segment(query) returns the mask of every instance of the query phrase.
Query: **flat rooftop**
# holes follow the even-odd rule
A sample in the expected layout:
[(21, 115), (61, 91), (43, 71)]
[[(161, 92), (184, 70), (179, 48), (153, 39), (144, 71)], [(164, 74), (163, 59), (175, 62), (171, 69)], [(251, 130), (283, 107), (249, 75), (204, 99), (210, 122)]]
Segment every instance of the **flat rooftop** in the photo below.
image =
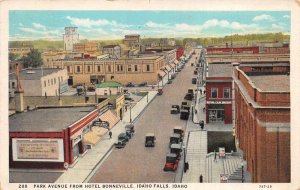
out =
[(263, 91), (271, 91), (282, 92), (282, 91), (286, 92), (290, 92), (290, 76), (288, 75), (261, 75), (259, 76), (248, 76), (255, 86)]
[[(35, 80), (39, 79), (43, 76), (50, 75), (50, 74), (55, 73), (64, 69), (56, 68), (42, 68), (44, 69), (38, 68), (33, 68), (31, 69), (25, 69), (20, 71), (20, 80)], [(10, 73), (9, 76), (9, 80), (13, 80), (16, 79), (16, 74), (14, 73)]]
[(19, 113), (13, 115), (9, 117), (9, 131), (12, 132), (61, 132), (65, 128), (82, 118), (88, 114), (97, 108), (93, 106), (89, 106), (87, 107), (75, 107), (53, 108), (49, 108), (32, 110), (27, 112)]
[(208, 64), (208, 77), (232, 77), (233, 68), (232, 64)]

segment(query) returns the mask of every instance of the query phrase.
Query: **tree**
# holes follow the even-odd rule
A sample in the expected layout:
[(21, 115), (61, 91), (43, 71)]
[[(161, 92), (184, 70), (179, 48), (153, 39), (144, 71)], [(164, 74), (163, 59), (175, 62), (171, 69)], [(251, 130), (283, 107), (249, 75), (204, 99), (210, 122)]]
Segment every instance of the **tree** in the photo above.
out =
[(41, 58), (41, 54), (37, 49), (33, 49), (26, 55), (28, 56), (23, 57), (22, 60), (23, 63), (25, 68), (30, 67), (38, 67), (42, 65), (43, 63), (42, 56)]
[(13, 53), (9, 53), (9, 61), (13, 61), (17, 60), (19, 56)]

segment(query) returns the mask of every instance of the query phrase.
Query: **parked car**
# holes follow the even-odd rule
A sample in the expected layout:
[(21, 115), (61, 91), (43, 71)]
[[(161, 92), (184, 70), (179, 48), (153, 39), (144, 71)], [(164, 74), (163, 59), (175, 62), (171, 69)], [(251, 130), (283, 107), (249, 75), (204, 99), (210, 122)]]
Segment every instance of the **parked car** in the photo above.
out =
[(125, 127), (126, 133), (129, 138), (131, 138), (134, 134), (135, 133), (134, 126), (133, 124), (127, 124)]
[(171, 147), (171, 145), (174, 144), (180, 144), (181, 142), (181, 136), (178, 134), (173, 133), (170, 137), (169, 146), (170, 149)]
[(158, 95), (162, 95), (163, 94), (163, 90), (164, 89), (160, 88), (158, 90)]
[(194, 75), (197, 75), (198, 73), (198, 71), (196, 70), (194, 70)]
[(170, 153), (172, 153), (176, 154), (176, 157), (179, 161), (181, 157), (182, 148), (182, 144), (181, 143), (179, 144), (172, 144), (170, 149)]
[(143, 87), (147, 85), (147, 82), (143, 82), (138, 85), (138, 86)]
[(192, 78), (192, 84), (196, 84), (197, 82), (197, 78)]
[(166, 171), (176, 171), (178, 166), (179, 160), (177, 159), (177, 155), (173, 153), (169, 153), (171, 154), (167, 154), (166, 158), (166, 162), (163, 170)]
[(180, 115), (180, 119), (183, 120), (188, 120), (189, 116), (189, 111), (186, 109), (182, 109)]
[(154, 134), (155, 133), (147, 133), (145, 137), (145, 147), (154, 147), (155, 145), (156, 138)]
[(184, 98), (186, 100), (187, 100), (191, 101), (193, 98), (193, 94), (191, 93), (187, 93)]
[(171, 75), (171, 79), (175, 79), (176, 78), (176, 74), (174, 73), (172, 74)]
[(131, 82), (128, 83), (124, 86), (129, 87), (135, 87), (135, 85)]
[(118, 142), (121, 142), (126, 144), (129, 140), (129, 138), (127, 134), (125, 133), (120, 133), (118, 137)]

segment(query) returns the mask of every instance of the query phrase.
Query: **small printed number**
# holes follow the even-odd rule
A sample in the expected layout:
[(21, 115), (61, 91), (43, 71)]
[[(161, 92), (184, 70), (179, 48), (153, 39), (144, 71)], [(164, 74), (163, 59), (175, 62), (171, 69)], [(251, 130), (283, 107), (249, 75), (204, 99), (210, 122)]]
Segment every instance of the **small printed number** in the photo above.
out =
[(272, 188), (272, 185), (259, 185), (259, 188)]
[(19, 184), (19, 188), (27, 188), (27, 184)]

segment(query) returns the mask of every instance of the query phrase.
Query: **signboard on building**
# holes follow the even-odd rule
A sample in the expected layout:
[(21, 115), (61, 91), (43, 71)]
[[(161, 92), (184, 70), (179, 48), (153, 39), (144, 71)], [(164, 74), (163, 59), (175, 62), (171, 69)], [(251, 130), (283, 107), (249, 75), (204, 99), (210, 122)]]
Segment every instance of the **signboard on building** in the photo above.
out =
[(61, 139), (30, 139), (14, 138), (13, 140), (12, 138), (13, 160), (16, 161), (44, 161), (59, 162), (63, 162), (64, 160), (63, 140)]
[(66, 81), (64, 81), (60, 83), (60, 94), (61, 94), (68, 91), (68, 82)]
[(205, 103), (210, 104), (231, 104), (231, 101), (208, 101)]

